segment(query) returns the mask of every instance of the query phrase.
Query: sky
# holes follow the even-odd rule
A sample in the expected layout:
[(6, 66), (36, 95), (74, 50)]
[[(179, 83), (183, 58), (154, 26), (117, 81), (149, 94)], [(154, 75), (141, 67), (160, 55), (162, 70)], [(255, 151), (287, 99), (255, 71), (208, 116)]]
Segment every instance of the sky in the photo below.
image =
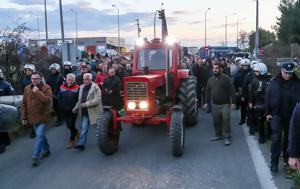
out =
[[(239, 23), (239, 31), (242, 30), (249, 32), (255, 29), (255, 23), (256, 5), (255, 0), (186, 0), (182, 1), (178, 0), (76, 0), (62, 0), (65, 37), (73, 38), (76, 34), (75, 23), (75, 14), (70, 9), (75, 10), (78, 14), (78, 33), (79, 37), (100, 37), (104, 36), (113, 37), (117, 37), (117, 10), (111, 5), (115, 4), (119, 7), (120, 15), (120, 35), (126, 39), (126, 43), (133, 45), (137, 35), (136, 19), (140, 19), (141, 29), (142, 29), (141, 36), (149, 39), (153, 39), (153, 18), (155, 10), (161, 9), (162, 3), (166, 13), (169, 35), (173, 37), (184, 46), (204, 46), (204, 28), (205, 12), (209, 7), (210, 9), (207, 13), (207, 45), (221, 45), (225, 39), (225, 18), (227, 15), (228, 31), (228, 44), (233, 46), (236, 42), (237, 30), (237, 20)], [(31, 38), (38, 38), (38, 19), (41, 39), (45, 37), (44, 0), (0, 0), (0, 29), (4, 29), (8, 27), (13, 28), (19, 23), (25, 22), (28, 27), (32, 29)], [(276, 17), (280, 17), (280, 13), (278, 7), (280, 0), (259, 0), (260, 8), (259, 24), (262, 28), (273, 31), (272, 26), (276, 25)], [(48, 22), (48, 28), (49, 38), (61, 38), (59, 10), (58, 0), (47, 0)], [(157, 35), (160, 36), (160, 20), (157, 19)]]

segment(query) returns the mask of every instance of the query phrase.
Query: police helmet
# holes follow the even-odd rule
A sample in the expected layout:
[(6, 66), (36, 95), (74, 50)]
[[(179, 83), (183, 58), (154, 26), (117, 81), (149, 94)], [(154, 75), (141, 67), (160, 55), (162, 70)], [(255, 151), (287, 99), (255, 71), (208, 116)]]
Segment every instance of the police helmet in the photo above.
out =
[(253, 65), (253, 70), (255, 71), (259, 71), (261, 75), (267, 74), (268, 73), (267, 66), (263, 63), (259, 63), (261, 62), (258, 63)]
[(237, 57), (236, 59), (235, 57), (235, 64), (239, 63), (242, 59), (241, 57)]
[(24, 70), (27, 69), (28, 69), (34, 72), (35, 70), (35, 66), (32, 64), (25, 64), (24, 66)]
[(243, 59), (240, 61), (240, 65), (243, 66), (250, 66), (250, 60), (248, 59)]
[(54, 63), (50, 65), (49, 70), (55, 69), (55, 70), (59, 72), (60, 70), (60, 65), (56, 63)]
[(71, 66), (73, 64), (69, 61), (64, 61), (63, 64), (65, 66)]

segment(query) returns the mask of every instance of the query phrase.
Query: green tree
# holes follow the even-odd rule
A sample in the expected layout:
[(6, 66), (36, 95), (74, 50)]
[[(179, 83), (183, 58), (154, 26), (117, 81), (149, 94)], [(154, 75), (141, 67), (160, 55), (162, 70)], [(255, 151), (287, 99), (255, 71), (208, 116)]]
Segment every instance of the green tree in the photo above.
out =
[[(259, 30), (259, 48), (263, 47), (276, 41), (276, 37), (275, 33), (265, 30), (261, 28)], [(251, 31), (248, 38), (249, 42), (249, 50), (252, 52), (255, 47), (255, 35), (256, 35), (255, 31)]]
[(278, 8), (281, 13), (281, 15), (277, 20), (276, 30), (278, 38), (282, 43), (287, 44), (295, 42), (299, 43), (300, 41), (300, 18), (299, 20), (300, 14), (300, 0), (281, 0), (280, 4)]

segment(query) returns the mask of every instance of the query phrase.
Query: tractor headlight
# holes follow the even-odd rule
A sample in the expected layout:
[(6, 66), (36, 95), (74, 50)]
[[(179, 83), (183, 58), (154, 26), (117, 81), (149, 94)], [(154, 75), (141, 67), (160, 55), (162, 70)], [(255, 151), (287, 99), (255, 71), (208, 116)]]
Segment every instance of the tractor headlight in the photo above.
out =
[(127, 108), (130, 110), (134, 110), (136, 107), (136, 103), (134, 102), (130, 102), (127, 104)]
[(148, 103), (145, 101), (141, 101), (139, 104), (139, 108), (143, 109), (147, 109), (148, 107)]

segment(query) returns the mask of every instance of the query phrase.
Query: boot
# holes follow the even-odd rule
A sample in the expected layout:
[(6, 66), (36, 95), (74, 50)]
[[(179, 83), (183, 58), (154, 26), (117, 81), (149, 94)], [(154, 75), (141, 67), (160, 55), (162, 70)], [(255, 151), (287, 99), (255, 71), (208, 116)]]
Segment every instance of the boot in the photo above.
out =
[(69, 149), (74, 148), (75, 144), (76, 143), (72, 140), (70, 140), (67, 145), (66, 148)]

